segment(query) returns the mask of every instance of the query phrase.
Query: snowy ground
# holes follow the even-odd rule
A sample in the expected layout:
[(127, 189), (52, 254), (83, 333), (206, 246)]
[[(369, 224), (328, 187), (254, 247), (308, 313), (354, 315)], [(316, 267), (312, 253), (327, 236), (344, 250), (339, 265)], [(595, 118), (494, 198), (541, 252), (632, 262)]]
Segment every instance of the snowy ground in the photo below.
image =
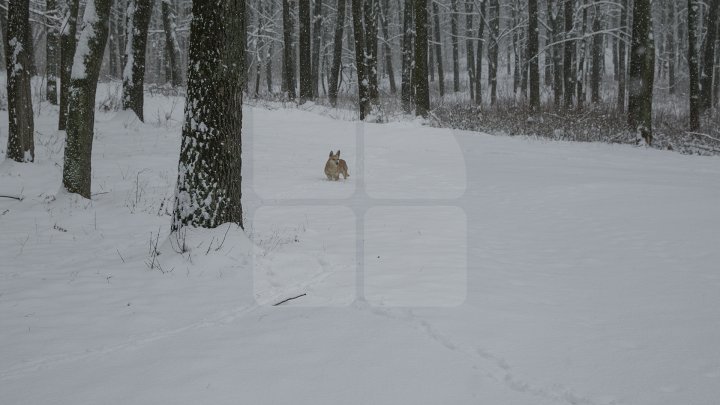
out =
[[(99, 114), (94, 147), (93, 202), (60, 192), (63, 138), (54, 128), (57, 112), (46, 105), (37, 110), (37, 163), (0, 162), (0, 194), (23, 196), (22, 201), (0, 197), (0, 404), (288, 404), (717, 404), (720, 396), (720, 160), (623, 146), (560, 143), (427, 128), (416, 122), (360, 125), (298, 110), (245, 109), (244, 178), (247, 237), (235, 227), (190, 232), (182, 238), (168, 236), (183, 103), (160, 97), (148, 99), (145, 126), (122, 114)], [(321, 172), (330, 149), (341, 149), (352, 175), (347, 181), (327, 182)], [(7, 142), (7, 112), (0, 112), (0, 157)], [(304, 296), (276, 307), (269, 305), (305, 292)], [(183, 255), (174, 252), (183, 241), (191, 251)]]

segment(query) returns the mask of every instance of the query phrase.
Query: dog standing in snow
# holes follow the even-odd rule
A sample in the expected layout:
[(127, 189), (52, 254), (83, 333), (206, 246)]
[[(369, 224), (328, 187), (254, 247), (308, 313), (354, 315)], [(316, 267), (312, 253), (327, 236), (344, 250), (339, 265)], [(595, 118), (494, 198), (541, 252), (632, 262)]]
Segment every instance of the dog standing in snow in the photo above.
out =
[(342, 173), (343, 179), (347, 179), (349, 177), (347, 164), (344, 159), (340, 159), (340, 151), (339, 149), (335, 155), (331, 149), (328, 160), (326, 163), (324, 171), (328, 179), (337, 181)]

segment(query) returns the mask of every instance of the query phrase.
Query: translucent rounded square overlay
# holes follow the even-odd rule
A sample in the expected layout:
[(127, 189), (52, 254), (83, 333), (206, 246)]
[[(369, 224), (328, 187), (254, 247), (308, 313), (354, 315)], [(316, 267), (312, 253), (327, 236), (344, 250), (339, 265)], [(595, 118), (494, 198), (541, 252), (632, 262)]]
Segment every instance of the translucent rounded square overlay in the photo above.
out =
[[(284, 110), (285, 119), (277, 120), (277, 111), (251, 109), (244, 133), (250, 144), (252, 192), (260, 198), (261, 206), (253, 216), (253, 230), (259, 247), (254, 257), (255, 297), (260, 304), (270, 305), (284, 298), (307, 294), (287, 305), (333, 306), (347, 305), (357, 300), (365, 300), (372, 305), (414, 307), (462, 305), (467, 296), (467, 228), (465, 212), (454, 204), (465, 192), (467, 172), (463, 154), (452, 131), (424, 127), (414, 123), (371, 124), (340, 121), (297, 110)], [(350, 178), (339, 182), (326, 180), (323, 171), (330, 149), (340, 150), (349, 167)]]

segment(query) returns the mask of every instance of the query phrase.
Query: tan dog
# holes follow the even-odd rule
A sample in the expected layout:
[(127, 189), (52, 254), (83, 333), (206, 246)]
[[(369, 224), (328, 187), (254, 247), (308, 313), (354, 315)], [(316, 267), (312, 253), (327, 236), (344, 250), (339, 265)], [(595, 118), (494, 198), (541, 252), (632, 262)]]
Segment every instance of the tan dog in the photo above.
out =
[(340, 159), (340, 151), (339, 149), (335, 155), (331, 149), (328, 160), (326, 163), (324, 171), (329, 181), (330, 180), (339, 180), (340, 175), (342, 174), (344, 179), (349, 177), (347, 164), (344, 159)]

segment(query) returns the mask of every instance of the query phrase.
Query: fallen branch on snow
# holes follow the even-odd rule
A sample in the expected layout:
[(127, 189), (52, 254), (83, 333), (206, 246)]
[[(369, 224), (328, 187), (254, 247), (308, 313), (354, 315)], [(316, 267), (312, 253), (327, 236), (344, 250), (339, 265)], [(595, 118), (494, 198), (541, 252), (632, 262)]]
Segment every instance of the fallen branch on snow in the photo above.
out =
[(306, 293), (304, 293), (293, 297), (287, 298), (277, 303), (273, 304), (273, 306), (278, 306), (286, 302), (302, 297), (306, 295)]
[(24, 200), (24, 196), (20, 195), (0, 195), (0, 198), (4, 198), (13, 199), (20, 201)]

